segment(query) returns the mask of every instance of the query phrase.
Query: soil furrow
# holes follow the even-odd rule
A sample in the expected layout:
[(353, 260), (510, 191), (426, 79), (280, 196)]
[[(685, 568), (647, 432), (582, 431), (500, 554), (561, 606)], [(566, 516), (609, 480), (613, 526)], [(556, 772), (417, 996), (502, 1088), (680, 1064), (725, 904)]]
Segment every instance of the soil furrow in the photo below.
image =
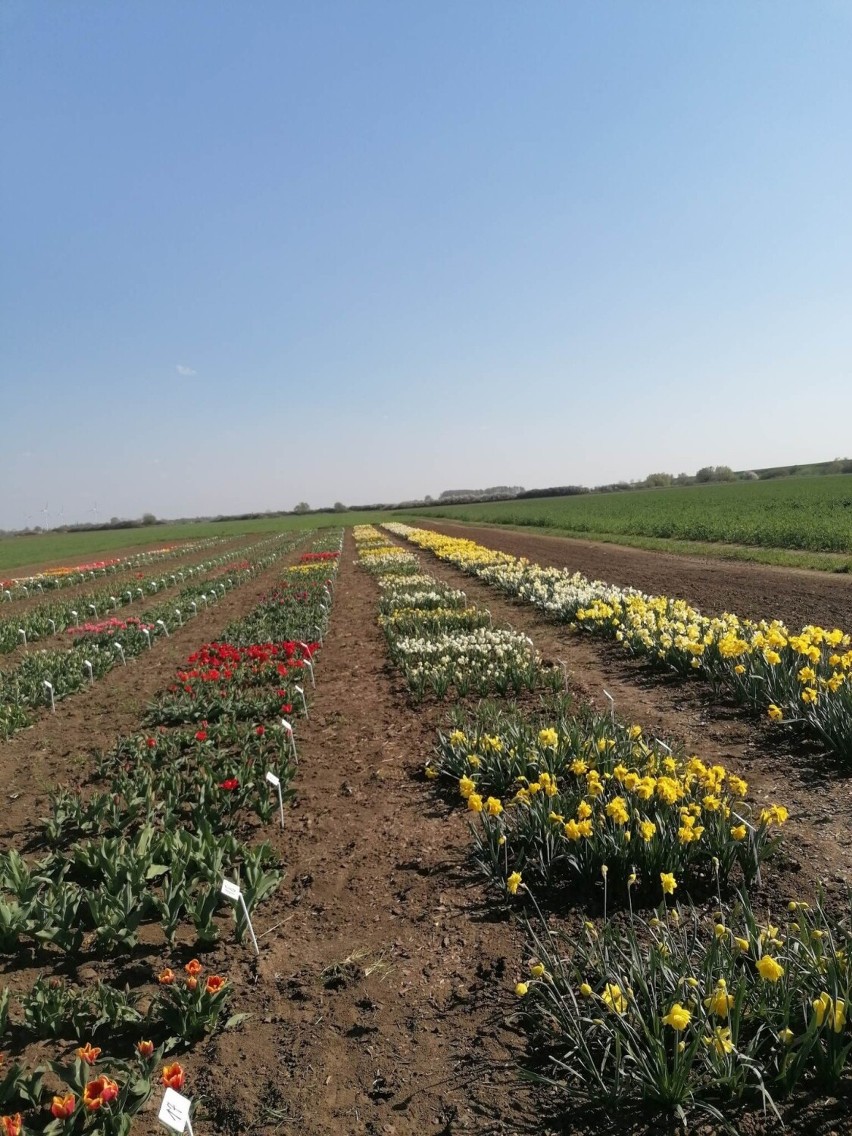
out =
[(318, 657), (317, 684), (310, 720), (299, 727), (300, 765), (296, 780), (297, 807), (287, 813), (287, 831), (269, 832), (288, 869), (284, 888), (263, 908), (260, 931), (272, 928), (261, 953), (258, 987), (249, 1002), (260, 1007), (248, 1033), (222, 1035), (211, 1044), (211, 1055), (221, 1069), (247, 1061), (256, 1079), (205, 1083), (219, 1118), (217, 1131), (271, 1131), (292, 1123), (303, 1136), (337, 1133), (437, 1134), (454, 1132), (505, 1133), (530, 1130), (529, 1092), (517, 1083), (513, 1060), (521, 1046), (501, 1021), (511, 1007), (510, 980), (523, 953), (520, 937), (513, 925), (483, 912), (481, 888), (464, 865), (470, 842), (464, 815), (437, 807), (418, 778), (446, 706), (411, 707), (401, 681), (386, 663), (384, 639), (376, 623), (378, 592), (374, 580), (353, 567), (354, 548), (350, 530), (347, 535), (327, 644)]

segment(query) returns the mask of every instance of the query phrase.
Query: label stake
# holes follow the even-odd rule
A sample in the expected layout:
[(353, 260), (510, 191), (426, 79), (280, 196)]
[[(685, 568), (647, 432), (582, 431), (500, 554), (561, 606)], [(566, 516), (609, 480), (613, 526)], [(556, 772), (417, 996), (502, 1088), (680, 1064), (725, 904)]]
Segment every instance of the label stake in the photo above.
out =
[(278, 797), (281, 829), (285, 827), (283, 804), (283, 798), (280, 779), (275, 773), (269, 770), (266, 774), (266, 781), (276, 789)]
[(223, 879), (220, 891), (226, 898), (238, 901), (240, 904), (249, 930), (255, 953), (259, 956), (259, 947), (245, 900), (241, 890), (238, 884), (228, 879)]
[(614, 701), (613, 697), (609, 693), (605, 688), (602, 688), (605, 695), (609, 701), (610, 707), (610, 712), (613, 723), (615, 722)]
[(292, 751), (293, 757), (296, 764), (298, 765), (298, 758), (293, 728), (291, 724), (285, 719), (281, 717), (281, 722), (282, 728), (288, 733)]
[(301, 685), (295, 684), (294, 686), (294, 690), (299, 693), (303, 704), (303, 708), (306, 719), (309, 718), (309, 715), (305, 696), (303, 688)]

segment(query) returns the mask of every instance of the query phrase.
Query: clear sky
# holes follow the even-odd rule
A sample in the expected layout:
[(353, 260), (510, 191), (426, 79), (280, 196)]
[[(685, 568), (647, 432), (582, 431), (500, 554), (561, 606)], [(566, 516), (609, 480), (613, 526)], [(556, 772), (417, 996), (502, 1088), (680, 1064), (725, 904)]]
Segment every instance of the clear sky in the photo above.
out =
[(590, 484), (721, 463), (741, 468), (852, 455), (852, 4), (847, 0), (512, 0), (4, 0), (0, 7), (0, 216), (0, 527), (152, 513), (169, 516), (391, 500), (496, 484)]

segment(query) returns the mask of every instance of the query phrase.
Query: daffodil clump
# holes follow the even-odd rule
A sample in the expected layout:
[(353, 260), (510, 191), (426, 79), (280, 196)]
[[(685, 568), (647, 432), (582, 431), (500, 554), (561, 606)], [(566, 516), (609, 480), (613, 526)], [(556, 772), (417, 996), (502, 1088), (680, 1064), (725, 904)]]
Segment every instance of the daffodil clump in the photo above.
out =
[(371, 525), (354, 526), (353, 533), (358, 549), (359, 558), (358, 564), (373, 575), (394, 574), (412, 575), (418, 571), (419, 562), (417, 556), (398, 546), (390, 544), (387, 539), (378, 529)]
[[(581, 1099), (648, 1103), (684, 1115), (690, 1109), (704, 1110), (722, 1121), (722, 1109), (731, 1099), (750, 1098), (774, 1108), (773, 1101), (804, 1081), (827, 1089), (841, 1078), (852, 1044), (852, 1012), (847, 1016), (852, 990), (849, 918), (833, 922), (818, 905), (792, 904), (777, 925), (759, 921), (744, 895), (734, 907), (704, 918), (691, 908), (662, 906), (652, 919), (632, 916), (623, 923), (586, 924), (583, 932), (568, 939), (529, 932), (534, 955), (517, 989), (522, 1017), (547, 1051), (553, 1074)], [(668, 880), (665, 890), (673, 891), (678, 881)]]
[(427, 776), (453, 788), (479, 820), (475, 830), (478, 863), (503, 886), (511, 873), (520, 873), (526, 889), (543, 898), (554, 888), (597, 883), (605, 865), (614, 884), (629, 880), (647, 894), (657, 888), (660, 873), (672, 873), (707, 890), (720, 881), (724, 886), (736, 869), (749, 884), (773, 849), (788, 812), (781, 804), (759, 809), (749, 804), (747, 783), (724, 767), (675, 753), (666, 744), (645, 736), (639, 725), (623, 726), (609, 716), (588, 712), (572, 715), (563, 706), (549, 723), (486, 707), (465, 727), (440, 736), (437, 755), (427, 767)]
[(384, 547), (368, 548), (362, 551), (360, 562), (362, 567), (374, 574), (385, 574), (389, 572), (417, 572), (417, 558), (399, 547)]
[(471, 693), (483, 696), (493, 692), (518, 694), (524, 690), (542, 685), (545, 673), (542, 668), (540, 657), (525, 637), (513, 631), (482, 628), (469, 632), (460, 630), (438, 631), (428, 620), (421, 635), (389, 636), (390, 656), (403, 674), (413, 695), (423, 698), (428, 692), (444, 698), (452, 687), (461, 697)]
[(682, 599), (645, 595), (633, 589), (619, 588), (556, 568), (545, 568), (469, 541), (396, 523), (384, 527), (507, 593), (531, 603), (553, 617), (618, 641), (631, 653), (684, 675), (697, 672), (740, 702), (766, 715), (771, 723), (792, 725), (815, 737), (838, 756), (852, 760), (852, 636), (841, 630), (808, 625), (796, 634), (779, 621), (748, 621), (731, 614), (709, 618)]
[(405, 598), (405, 606), (398, 606), (391, 614), (379, 616), (379, 624), (391, 642), (405, 636), (438, 635), (463, 631), (469, 631), (492, 626), (489, 612), (473, 607), (445, 606), (433, 606), (431, 593), (424, 597), (424, 606), (420, 606), (420, 597), (415, 593)]
[[(383, 578), (378, 581), (383, 593), (380, 602), (380, 615), (386, 619), (393, 617), (399, 610), (413, 607), (422, 612), (439, 609), (446, 610), (464, 609), (469, 605), (464, 591), (449, 588), (430, 577), (419, 575), (414, 576)], [(485, 623), (489, 621), (486, 614)]]
[[(795, 1089), (830, 1092), (846, 1074), (852, 1047), (849, 1007), (852, 994), (852, 918), (833, 919), (819, 906), (792, 902), (782, 916), (758, 918), (746, 893), (788, 817), (784, 805), (753, 806), (744, 780), (721, 765), (709, 765), (606, 715), (574, 711), (565, 698), (543, 702), (537, 715), (486, 702), (443, 734), (425, 775), (462, 803), (473, 816), (477, 861), (499, 885), (499, 895), (540, 903), (555, 892), (595, 881), (603, 892), (603, 921), (586, 923), (580, 935), (528, 928), (533, 956), (515, 982), (520, 1016), (538, 1043), (548, 1082), (564, 1084), (572, 1103), (651, 1105), (687, 1124), (689, 1113), (702, 1112), (731, 1132), (731, 1103), (779, 1112), (775, 1102)], [(536, 566), (472, 543), (394, 524), (391, 531), (561, 619), (622, 642), (632, 651), (685, 674), (697, 671), (778, 722), (798, 722), (838, 751), (852, 754), (849, 695), (850, 639), (842, 632), (809, 627), (795, 636), (779, 623), (750, 624), (729, 615), (710, 620), (680, 601), (650, 596)], [(715, 888), (717, 908), (713, 912), (674, 900), (702, 887)], [(640, 914), (641, 894), (663, 904), (651, 918)], [(739, 881), (738, 901), (726, 906), (724, 886)], [(614, 899), (628, 909), (612, 917)], [(430, 600), (433, 611), (450, 606)]]
[(391, 659), (401, 671), (412, 694), (419, 699), (431, 694), (443, 699), (452, 690), (458, 697), (470, 694), (515, 693), (562, 681), (559, 673), (544, 667), (529, 638), (510, 630), (493, 628), (489, 612), (467, 605), (464, 594), (420, 573), (417, 558), (402, 549), (405, 560), (392, 558), (380, 541), (384, 540), (371, 525), (356, 528), (355, 538), (359, 548), (359, 564), (378, 574), (375, 564), (382, 566), (379, 581), (382, 590), (380, 624), (386, 636)]

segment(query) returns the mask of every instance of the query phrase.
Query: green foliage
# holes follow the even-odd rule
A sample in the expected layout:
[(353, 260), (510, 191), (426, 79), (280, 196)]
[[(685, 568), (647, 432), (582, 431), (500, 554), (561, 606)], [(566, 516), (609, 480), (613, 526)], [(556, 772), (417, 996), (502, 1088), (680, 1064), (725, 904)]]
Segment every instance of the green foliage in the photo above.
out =
[(760, 920), (744, 893), (734, 905), (704, 917), (697, 908), (661, 906), (655, 916), (587, 924), (573, 935), (528, 926), (532, 956), (528, 978), (517, 986), (521, 1014), (553, 1079), (581, 1100), (648, 1107), (675, 1114), (686, 1128), (688, 1113), (705, 1113), (726, 1126), (732, 1100), (749, 1100), (774, 1110), (774, 1101), (803, 1086), (831, 1091), (844, 1076), (852, 1048), (847, 1008), (850, 996), (849, 917), (830, 918), (820, 905), (791, 904), (789, 914), (776, 926)]
[(688, 486), (614, 493), (450, 507), (416, 514), (480, 522), (561, 529), (579, 535), (635, 536), (725, 543), (822, 552), (852, 552), (852, 479), (844, 474), (824, 477)]

